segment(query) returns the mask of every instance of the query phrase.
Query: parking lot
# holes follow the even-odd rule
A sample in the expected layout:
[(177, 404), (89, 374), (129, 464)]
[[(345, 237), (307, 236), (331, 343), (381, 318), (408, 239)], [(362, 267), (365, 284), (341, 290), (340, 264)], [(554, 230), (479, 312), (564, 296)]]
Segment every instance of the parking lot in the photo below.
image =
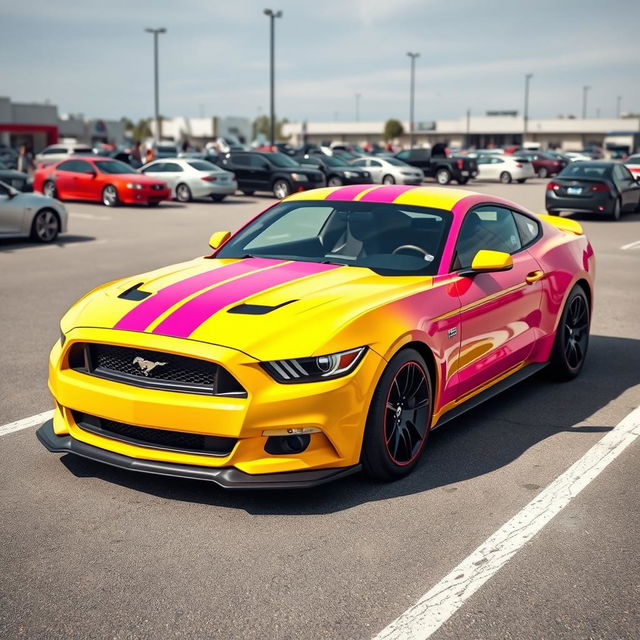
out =
[[(131, 473), (72, 457), (49, 454), (36, 440), (33, 426), (0, 436), (3, 463), (0, 472), (0, 637), (331, 638), (371, 638), (400, 616), (640, 404), (640, 213), (614, 222), (578, 216), (596, 251), (597, 286), (589, 358), (580, 378), (560, 386), (536, 376), (436, 431), (414, 474), (393, 484), (375, 484), (358, 475), (308, 492), (226, 492), (213, 485)], [(270, 197), (233, 197), (222, 202), (166, 203), (152, 209), (68, 202), (69, 231), (50, 246), (15, 240), (0, 241), (0, 325), (3, 347), (0, 357), (0, 426), (51, 409), (46, 383), (48, 351), (59, 336), (58, 321), (68, 307), (85, 292), (102, 283), (207, 253), (209, 235), (216, 230), (234, 230), (273, 201)], [(432, 638), (635, 638), (640, 620), (640, 544), (637, 534), (640, 511), (636, 488), (640, 482), (640, 444), (636, 440), (488, 582), (471, 597), (433, 634)], [(521, 184), (473, 183), (469, 188), (513, 200), (537, 212), (544, 212), (545, 179)]]

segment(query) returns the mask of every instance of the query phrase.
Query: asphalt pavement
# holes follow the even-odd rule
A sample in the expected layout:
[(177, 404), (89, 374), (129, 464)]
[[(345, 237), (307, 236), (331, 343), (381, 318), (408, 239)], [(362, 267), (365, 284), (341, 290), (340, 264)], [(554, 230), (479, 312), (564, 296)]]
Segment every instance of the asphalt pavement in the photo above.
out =
[[(0, 638), (372, 638), (409, 607), (593, 446), (640, 403), (640, 248), (621, 249), (640, 238), (640, 213), (614, 223), (587, 216), (579, 217), (595, 248), (597, 263), (596, 298), (589, 357), (580, 379), (562, 385), (535, 376), (435, 432), (420, 465), (408, 479), (382, 485), (358, 476), (304, 492), (228, 492), (208, 484), (136, 474), (44, 450), (29, 427), (0, 437)], [(638, 498), (640, 445), (636, 440), (504, 567), (459, 608), (432, 638), (640, 638), (640, 502)], [(58, 337), (58, 319), (79, 296), (101, 283), (207, 253), (208, 236), (215, 230), (235, 229), (273, 201), (265, 197), (233, 197), (222, 203), (165, 204), (156, 209), (109, 208), (83, 203), (69, 203), (70, 231), (51, 247), (20, 241), (0, 241), (0, 426), (51, 408), (46, 382), (48, 350)], [(506, 197), (542, 213), (546, 180), (521, 185), (475, 184), (469, 188)]]

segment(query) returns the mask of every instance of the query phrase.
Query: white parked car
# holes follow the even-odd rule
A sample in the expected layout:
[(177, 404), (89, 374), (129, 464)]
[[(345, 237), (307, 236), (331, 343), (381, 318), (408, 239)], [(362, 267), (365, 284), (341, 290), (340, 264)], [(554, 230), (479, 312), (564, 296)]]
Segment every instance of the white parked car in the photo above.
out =
[(354, 160), (350, 163), (352, 166), (363, 168), (371, 174), (371, 183), (382, 184), (392, 184), (421, 185), (424, 179), (424, 174), (422, 170), (392, 157), (388, 158), (374, 157), (366, 157)]
[(188, 202), (195, 198), (202, 198), (209, 197), (216, 202), (220, 202), (228, 195), (234, 194), (237, 189), (237, 182), (234, 174), (204, 160), (189, 158), (162, 158), (141, 167), (140, 172), (151, 177), (161, 179), (171, 188), (172, 197), (182, 202)]
[(40, 164), (44, 164), (48, 165), (68, 158), (73, 155), (94, 155), (93, 149), (87, 145), (79, 143), (59, 143), (47, 147), (35, 156), (35, 161), (36, 165)]
[(52, 198), (36, 193), (25, 193), (18, 190), (4, 182), (0, 181), (0, 238), (23, 237), (28, 237), (37, 242), (47, 243), (52, 242), (57, 238), (58, 234), (67, 231), (68, 215), (66, 209), (62, 203)]
[(506, 184), (515, 180), (519, 183), (524, 183), (527, 179), (535, 177), (536, 173), (530, 160), (516, 156), (502, 155), (484, 155), (477, 158), (478, 170), (477, 180), (496, 180)]
[(593, 159), (586, 155), (579, 152), (575, 152), (568, 151), (563, 153), (563, 155), (569, 158), (570, 162), (583, 161), (590, 161)]
[(626, 166), (635, 178), (640, 178), (640, 154), (633, 154), (627, 158), (624, 162), (625, 166)]

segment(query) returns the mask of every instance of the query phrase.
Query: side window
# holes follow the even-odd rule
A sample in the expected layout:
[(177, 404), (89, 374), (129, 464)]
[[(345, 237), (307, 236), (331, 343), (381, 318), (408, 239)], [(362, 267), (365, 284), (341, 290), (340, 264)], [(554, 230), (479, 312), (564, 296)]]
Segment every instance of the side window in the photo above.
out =
[(151, 173), (164, 172), (165, 163), (154, 163), (149, 166), (142, 169), (142, 173)]
[(251, 168), (265, 170), (263, 169), (268, 169), (269, 165), (268, 166), (268, 161), (264, 158), (260, 156), (256, 155), (249, 156), (249, 161)]
[(368, 166), (377, 167), (381, 167), (382, 165), (379, 161), (375, 160), (370, 160)]
[(78, 166), (79, 162), (74, 160), (68, 160), (70, 161), (65, 161), (59, 164), (56, 169), (57, 171), (78, 172)]
[(533, 242), (539, 237), (540, 231), (540, 226), (538, 222), (530, 217), (516, 212), (512, 212), (519, 234), (521, 243), (523, 247), (527, 246)]
[(489, 250), (513, 253), (519, 250), (522, 246), (517, 226), (511, 211), (502, 207), (482, 206), (467, 213), (459, 234), (453, 268), (455, 270), (469, 268), (477, 252), (481, 250)]
[(232, 164), (242, 167), (246, 167), (250, 166), (250, 161), (249, 157), (245, 154), (232, 154), (228, 157)]
[(95, 172), (91, 164), (87, 162), (83, 161), (76, 161), (76, 167), (75, 171), (80, 173), (87, 174), (94, 174)]
[(66, 149), (58, 147), (56, 148), (52, 148), (46, 149), (42, 151), (42, 155), (50, 155), (57, 154), (66, 153)]
[(163, 171), (168, 172), (182, 172), (183, 170), (181, 166), (175, 163), (174, 163), (169, 162), (164, 164), (164, 167)]
[(367, 166), (366, 163), (367, 163), (366, 159), (359, 159), (361, 160), (357, 160), (352, 163), (351, 162), (352, 166), (363, 167)]
[(630, 172), (622, 165), (614, 165), (613, 170), (613, 175), (615, 182), (620, 184), (629, 182), (632, 178)]
[(406, 161), (410, 158), (410, 152), (409, 150), (406, 150), (399, 152), (396, 157), (401, 160)]

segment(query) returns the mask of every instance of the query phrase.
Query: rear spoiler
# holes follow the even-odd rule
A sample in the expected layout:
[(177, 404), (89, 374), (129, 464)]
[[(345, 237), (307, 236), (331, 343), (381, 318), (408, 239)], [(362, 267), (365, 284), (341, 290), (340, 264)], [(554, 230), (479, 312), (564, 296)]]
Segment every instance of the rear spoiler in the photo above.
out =
[(550, 224), (558, 229), (567, 233), (572, 233), (576, 235), (585, 235), (582, 226), (576, 221), (568, 218), (564, 218), (557, 216), (553, 216), (546, 214), (538, 214), (539, 217), (545, 222)]

